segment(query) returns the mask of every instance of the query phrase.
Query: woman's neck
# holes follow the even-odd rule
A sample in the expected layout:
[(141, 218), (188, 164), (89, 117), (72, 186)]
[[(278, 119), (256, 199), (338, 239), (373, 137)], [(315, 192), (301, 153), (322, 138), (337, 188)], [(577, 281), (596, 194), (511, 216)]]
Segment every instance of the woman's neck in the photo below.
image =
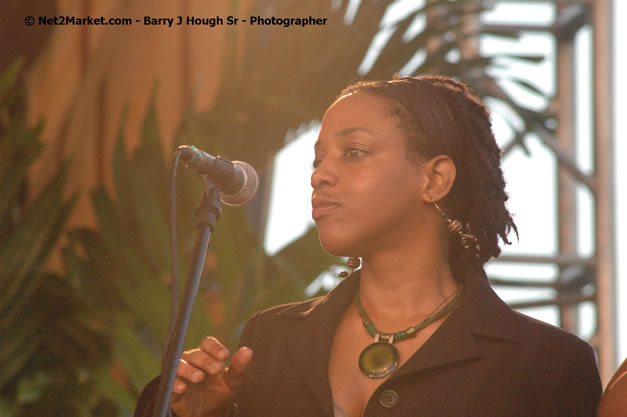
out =
[(457, 290), (457, 284), (452, 274), (447, 260), (434, 254), (426, 254), (412, 258), (393, 252), (364, 258), (362, 266), (359, 293), (362, 303), (370, 316), (373, 320), (396, 321), (402, 321), (414, 319), (430, 314), (443, 300)]

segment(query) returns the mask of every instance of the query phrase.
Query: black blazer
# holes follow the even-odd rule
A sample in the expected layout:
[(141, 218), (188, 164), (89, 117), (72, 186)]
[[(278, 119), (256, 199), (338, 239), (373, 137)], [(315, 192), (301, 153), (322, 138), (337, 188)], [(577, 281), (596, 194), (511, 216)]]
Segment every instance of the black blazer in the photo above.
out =
[[(373, 393), (364, 412), (364, 417), (459, 416), (595, 416), (601, 393), (601, 384), (593, 351), (590, 346), (575, 336), (560, 329), (513, 311), (494, 293), (482, 271), (470, 274), (465, 280), (465, 295), (458, 306), (415, 354), (410, 358)], [(258, 313), (249, 320), (242, 335), (241, 344), (252, 348), (254, 356), (245, 381), (236, 398), (238, 417), (333, 417), (332, 395), (328, 378), (328, 365), (334, 333), (342, 314), (352, 300), (359, 281), (359, 273), (354, 273), (325, 296), (302, 302), (278, 306)], [(145, 409), (151, 395), (145, 391), (137, 409)]]

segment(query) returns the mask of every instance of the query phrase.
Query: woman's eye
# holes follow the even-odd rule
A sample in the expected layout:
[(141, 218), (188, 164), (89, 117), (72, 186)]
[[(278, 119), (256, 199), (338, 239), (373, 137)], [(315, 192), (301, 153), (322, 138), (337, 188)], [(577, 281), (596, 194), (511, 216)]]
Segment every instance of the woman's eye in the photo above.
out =
[(360, 149), (356, 148), (347, 148), (344, 153), (344, 157), (349, 160), (356, 159), (363, 157), (366, 153), (366, 152)]
[(315, 169), (320, 165), (321, 161), (320, 159), (315, 159), (312, 163), (312, 168)]

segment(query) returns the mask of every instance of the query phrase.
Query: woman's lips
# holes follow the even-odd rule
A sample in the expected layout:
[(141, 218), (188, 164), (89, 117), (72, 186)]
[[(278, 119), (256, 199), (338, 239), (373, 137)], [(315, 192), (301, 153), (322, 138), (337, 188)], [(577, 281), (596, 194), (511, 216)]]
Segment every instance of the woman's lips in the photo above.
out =
[(331, 211), (339, 207), (339, 205), (331, 205), (327, 206), (323, 206), (315, 208), (312, 209), (312, 217), (314, 221), (325, 215)]
[(325, 198), (319, 197), (314, 197), (312, 200), (312, 217), (314, 221), (325, 215), (330, 212), (340, 207), (340, 204), (334, 201)]

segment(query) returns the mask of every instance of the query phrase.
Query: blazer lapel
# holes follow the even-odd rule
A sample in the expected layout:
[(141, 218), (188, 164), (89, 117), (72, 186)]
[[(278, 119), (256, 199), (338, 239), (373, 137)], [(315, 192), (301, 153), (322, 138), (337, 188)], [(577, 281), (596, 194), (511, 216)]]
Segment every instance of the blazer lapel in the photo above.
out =
[(515, 314), (492, 290), (485, 275), (476, 275), (465, 278), (465, 294), (459, 306), (444, 322), (425, 343), (390, 379), (425, 370), (451, 364), (475, 359), (486, 355), (483, 347), (477, 340), (476, 336), (486, 336), (491, 338), (509, 341), (514, 343), (518, 341), (518, 328)]
[[(484, 273), (468, 273), (465, 281), (465, 295), (457, 309), (452, 313), (421, 348), (384, 383), (406, 375), (446, 365), (474, 359), (485, 355), (485, 350), (475, 337), (482, 336), (514, 342), (518, 342), (518, 329), (515, 314), (492, 290)], [(306, 311), (301, 303), (278, 313), (283, 317), (302, 320), (286, 338), (289, 353), (295, 366), (309, 390), (313, 393), (325, 415), (333, 417), (332, 394), (328, 377), (328, 366), (333, 338), (340, 319), (351, 300), (359, 282), (359, 271), (345, 279), (334, 289), (325, 296), (314, 301)]]
[(328, 366), (334, 334), (341, 317), (351, 300), (358, 283), (358, 274), (354, 274), (346, 278), (335, 288), (326, 295), (316, 300), (309, 310), (300, 311), (296, 308), (284, 310), (279, 315), (285, 317), (297, 318), (303, 320), (287, 338), (287, 342), (289, 353), (297, 369), (306, 385), (316, 398), (327, 416), (332, 417), (333, 411), (332, 394), (328, 377)]

